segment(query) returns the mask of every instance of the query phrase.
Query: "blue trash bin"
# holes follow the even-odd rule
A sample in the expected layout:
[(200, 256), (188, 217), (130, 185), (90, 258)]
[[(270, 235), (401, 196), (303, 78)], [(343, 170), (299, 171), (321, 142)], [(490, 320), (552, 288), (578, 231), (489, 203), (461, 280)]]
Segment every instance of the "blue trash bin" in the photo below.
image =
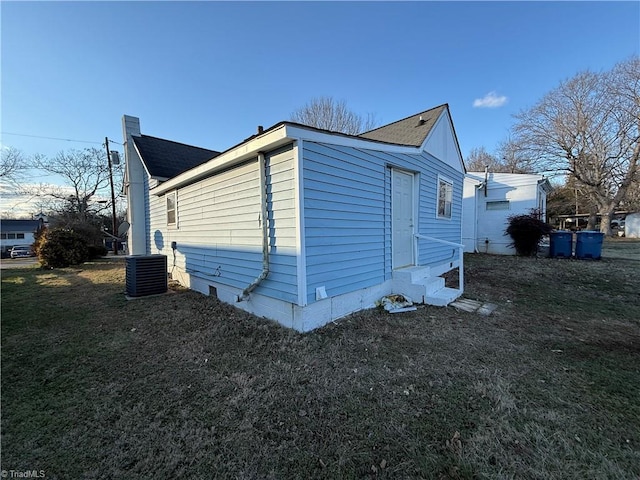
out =
[(553, 258), (571, 258), (572, 254), (572, 232), (557, 231), (550, 233), (550, 241), (549, 256)]
[(577, 236), (575, 254), (576, 258), (581, 259), (588, 259), (599, 260), (601, 257), (602, 246), (604, 237), (603, 233), (595, 231), (581, 231), (576, 234)]

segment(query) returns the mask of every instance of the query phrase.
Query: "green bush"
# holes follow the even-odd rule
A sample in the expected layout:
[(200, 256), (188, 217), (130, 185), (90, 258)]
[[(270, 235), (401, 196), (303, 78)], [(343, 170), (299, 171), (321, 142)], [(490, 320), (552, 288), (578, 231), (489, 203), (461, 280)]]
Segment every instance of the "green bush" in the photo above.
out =
[(89, 259), (89, 248), (84, 238), (80, 235), (72, 230), (58, 228), (44, 231), (39, 237), (36, 246), (36, 251), (41, 265), (46, 268), (60, 268), (83, 263)]
[(517, 255), (524, 256), (533, 256), (537, 254), (538, 247), (539, 243), (543, 236), (548, 235), (552, 230), (551, 226), (540, 220), (535, 212), (528, 215), (515, 215), (508, 217), (509, 224), (505, 234), (510, 236), (513, 240), (510, 245), (515, 248)]

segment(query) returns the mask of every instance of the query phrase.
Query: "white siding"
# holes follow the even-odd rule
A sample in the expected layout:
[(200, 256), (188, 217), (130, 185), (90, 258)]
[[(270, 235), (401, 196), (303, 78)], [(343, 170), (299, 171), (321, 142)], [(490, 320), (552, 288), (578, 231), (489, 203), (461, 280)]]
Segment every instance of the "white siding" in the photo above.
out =
[(625, 236), (629, 238), (640, 238), (640, 213), (633, 213), (627, 215), (625, 219)]
[(8, 251), (12, 246), (32, 245), (35, 241), (35, 236), (33, 232), (25, 232), (23, 231), (19, 232), (2, 232), (7, 233), (15, 237), (19, 234), (23, 234), (24, 238), (14, 238), (0, 239), (0, 250), (4, 251)]
[(429, 134), (423, 147), (428, 152), (437, 158), (441, 159), (445, 163), (456, 170), (461, 170), (462, 160), (456, 139), (455, 139), (453, 127), (450, 116), (446, 110), (439, 118)]
[[(478, 188), (474, 187), (484, 182), (484, 173), (480, 172), (467, 173), (465, 180), (465, 206), (464, 219), (465, 223), (464, 234), (465, 251), (478, 251), (482, 253), (503, 254), (514, 254), (515, 250), (510, 246), (511, 238), (505, 234), (509, 216), (526, 214), (539, 207), (540, 189), (538, 182), (544, 178), (540, 175), (523, 174), (489, 173), (486, 194), (483, 187)], [(509, 206), (508, 210), (493, 210), (487, 209), (487, 202), (509, 201)], [(469, 222), (475, 222), (474, 229), (469, 226)]]
[(476, 191), (481, 182), (474, 177), (466, 175), (464, 179), (463, 196), (462, 240), (462, 242), (465, 246), (463, 251), (467, 252), (476, 252), (477, 230), (477, 200)]
[(149, 253), (150, 246), (148, 241), (149, 235), (149, 177), (137, 152), (133, 146), (133, 142), (130, 136), (126, 147), (126, 170), (127, 180), (126, 193), (128, 205), (127, 212), (127, 219), (130, 224), (128, 235), (128, 249), (131, 254), (135, 255)]

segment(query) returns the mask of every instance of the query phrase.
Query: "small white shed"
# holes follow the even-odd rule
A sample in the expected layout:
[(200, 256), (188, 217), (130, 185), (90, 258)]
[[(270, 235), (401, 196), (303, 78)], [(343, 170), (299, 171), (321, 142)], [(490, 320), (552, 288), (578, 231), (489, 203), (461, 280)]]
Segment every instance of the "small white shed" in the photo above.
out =
[(640, 238), (640, 212), (632, 213), (627, 215), (625, 219), (625, 237), (630, 238)]
[(463, 212), (462, 241), (465, 246), (464, 252), (475, 252), (510, 255), (515, 253), (515, 249), (509, 245), (512, 241), (505, 233), (510, 216), (530, 213), (532, 209), (538, 209), (542, 214), (542, 218), (546, 218), (546, 194), (552, 190), (548, 181), (544, 176), (535, 174), (522, 174), (479, 172), (470, 172), (465, 175), (463, 193)]

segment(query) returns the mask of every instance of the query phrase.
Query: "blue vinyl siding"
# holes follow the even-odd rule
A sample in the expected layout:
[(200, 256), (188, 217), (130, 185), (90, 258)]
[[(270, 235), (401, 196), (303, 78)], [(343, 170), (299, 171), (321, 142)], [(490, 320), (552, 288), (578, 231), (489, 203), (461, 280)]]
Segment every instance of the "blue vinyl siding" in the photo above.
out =
[[(296, 232), (297, 228), (295, 204), (297, 198), (294, 169), (294, 155), (293, 144), (266, 154), (266, 176), (269, 225), (269, 250), (270, 274), (256, 290), (255, 292), (297, 304), (298, 287), (297, 266), (297, 247)], [(260, 271), (262, 266), (260, 262)]]
[[(395, 167), (415, 173), (418, 180), (418, 233), (457, 243), (461, 240), (460, 223), (461, 219), (463, 174), (426, 153), (416, 154), (392, 153), (306, 141), (303, 145), (303, 170), (307, 284), (307, 303), (314, 303), (316, 287), (324, 286), (330, 297), (379, 284), (390, 278), (392, 273), (391, 254), (391, 168)], [(437, 219), (436, 200), (438, 174), (453, 182), (452, 219)], [(451, 248), (422, 240), (419, 245), (418, 265), (433, 265), (446, 263), (451, 255)]]
[(384, 282), (384, 188), (384, 165), (371, 165), (362, 153), (354, 149), (304, 141), (303, 159), (304, 206), (307, 278), (307, 303), (315, 302), (315, 289), (323, 285), (330, 297)]
[[(174, 260), (170, 245), (173, 240), (177, 242), (175, 265), (190, 274), (217, 283), (243, 289), (256, 279), (262, 271), (262, 230), (259, 218), (261, 210), (260, 201), (258, 160), (250, 161), (179, 189), (177, 193), (177, 227), (166, 225), (165, 196), (151, 197), (151, 229), (150, 240), (153, 252), (168, 255), (171, 270)], [(297, 277), (295, 199), (293, 149), (290, 145), (265, 155), (269, 223), (270, 267), (269, 276), (256, 288), (256, 293), (297, 304)]]

